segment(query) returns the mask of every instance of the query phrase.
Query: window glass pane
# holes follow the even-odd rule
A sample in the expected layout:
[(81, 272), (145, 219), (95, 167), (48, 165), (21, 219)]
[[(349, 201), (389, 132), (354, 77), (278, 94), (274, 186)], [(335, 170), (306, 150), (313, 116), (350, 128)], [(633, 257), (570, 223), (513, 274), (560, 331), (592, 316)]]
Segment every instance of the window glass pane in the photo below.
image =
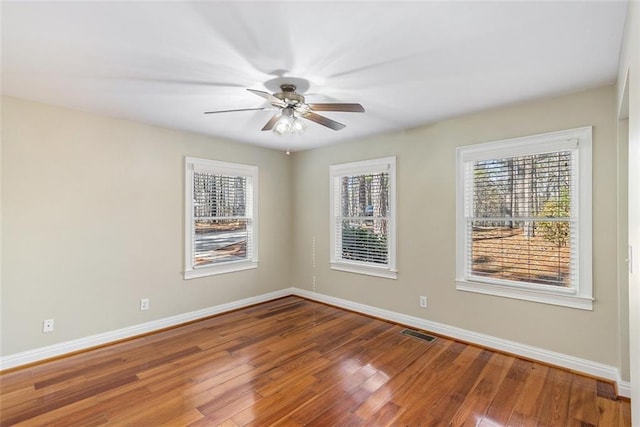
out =
[(346, 176), (340, 178), (341, 192), (341, 211), (343, 217), (361, 217), (365, 216), (386, 217), (389, 215), (389, 175), (387, 171), (378, 173)]
[(343, 220), (341, 229), (342, 239), (342, 259), (351, 261), (366, 262), (378, 264), (388, 264), (387, 219), (350, 219), (348, 220)]
[(468, 221), (469, 251), (471, 255), (470, 272), (473, 276), (566, 287), (572, 287), (572, 256), (571, 197), (573, 185), (572, 178), (572, 151), (559, 152), (480, 161), (473, 162), (473, 217)]
[(245, 216), (247, 195), (247, 177), (222, 175), (200, 172), (194, 172), (194, 188), (193, 197), (194, 221), (193, 266), (198, 267), (225, 262), (247, 259), (247, 245), (249, 241), (249, 225), (248, 220)]
[(475, 276), (565, 287), (571, 286), (571, 260), (573, 243), (569, 238), (570, 221), (506, 221), (501, 224), (496, 221), (487, 221), (477, 220), (469, 222), (472, 236), (471, 255), (471, 274)]
[(389, 172), (379, 172), (366, 174), (344, 176), (340, 178), (342, 223), (339, 230), (341, 234), (341, 258), (345, 260), (381, 264), (388, 264), (388, 244), (387, 240), (388, 222), (385, 218), (389, 215)]
[(218, 175), (200, 172), (194, 172), (194, 197), (193, 204), (195, 217), (241, 217), (246, 215), (246, 202), (247, 178), (243, 176), (232, 176)]
[(572, 182), (572, 153), (568, 151), (508, 158), (474, 162), (473, 173), (473, 208), (475, 217), (569, 217)]
[(197, 219), (194, 223), (194, 245), (193, 249), (194, 259), (193, 266), (198, 267), (223, 262), (242, 260), (247, 259), (247, 244), (249, 240), (248, 225), (249, 219), (236, 219), (217, 220), (211, 219)]

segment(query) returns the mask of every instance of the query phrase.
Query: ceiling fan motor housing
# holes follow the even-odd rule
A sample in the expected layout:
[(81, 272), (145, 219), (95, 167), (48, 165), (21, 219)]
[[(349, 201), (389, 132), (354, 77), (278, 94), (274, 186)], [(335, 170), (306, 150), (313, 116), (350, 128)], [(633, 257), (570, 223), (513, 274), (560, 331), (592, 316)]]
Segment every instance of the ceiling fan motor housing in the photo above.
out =
[(284, 92), (295, 92), (296, 88), (296, 86), (292, 84), (282, 84), (280, 87), (283, 93)]
[(295, 106), (299, 104), (304, 104), (306, 99), (302, 95), (295, 93), (296, 86), (292, 84), (283, 84), (279, 87), (281, 87), (282, 93), (275, 93), (274, 96), (279, 99), (284, 101), (289, 106)]

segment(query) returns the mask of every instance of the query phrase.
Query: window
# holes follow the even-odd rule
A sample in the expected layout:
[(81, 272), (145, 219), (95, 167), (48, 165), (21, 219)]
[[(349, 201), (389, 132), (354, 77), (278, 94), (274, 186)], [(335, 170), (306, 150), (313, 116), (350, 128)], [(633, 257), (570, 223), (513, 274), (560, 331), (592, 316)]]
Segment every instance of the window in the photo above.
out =
[(592, 310), (591, 259), (591, 127), (576, 129), (458, 148), (457, 153), (457, 243), (456, 275), (457, 289), (584, 309)]
[(257, 267), (257, 209), (258, 167), (187, 157), (185, 161), (186, 166), (185, 235), (185, 279), (224, 273)]
[(330, 261), (332, 269), (396, 279), (397, 277), (395, 257), (395, 157), (385, 158), (330, 166), (331, 190), (331, 248)]

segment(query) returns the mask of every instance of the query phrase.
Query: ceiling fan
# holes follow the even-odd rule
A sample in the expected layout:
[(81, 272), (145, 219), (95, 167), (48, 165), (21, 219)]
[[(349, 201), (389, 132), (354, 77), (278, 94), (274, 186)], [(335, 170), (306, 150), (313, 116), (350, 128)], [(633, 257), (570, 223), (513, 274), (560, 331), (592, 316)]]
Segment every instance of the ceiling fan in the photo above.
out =
[(272, 130), (278, 134), (293, 133), (301, 133), (305, 129), (298, 118), (303, 118), (337, 131), (343, 129), (346, 125), (338, 122), (316, 113), (318, 111), (349, 112), (365, 112), (364, 108), (359, 103), (306, 103), (303, 95), (296, 93), (296, 85), (287, 83), (280, 85), (281, 92), (272, 94), (267, 92), (253, 89), (246, 90), (267, 100), (274, 108), (265, 107), (210, 111), (204, 113), (209, 114), (244, 111), (279, 110), (264, 126), (261, 130), (266, 131)]

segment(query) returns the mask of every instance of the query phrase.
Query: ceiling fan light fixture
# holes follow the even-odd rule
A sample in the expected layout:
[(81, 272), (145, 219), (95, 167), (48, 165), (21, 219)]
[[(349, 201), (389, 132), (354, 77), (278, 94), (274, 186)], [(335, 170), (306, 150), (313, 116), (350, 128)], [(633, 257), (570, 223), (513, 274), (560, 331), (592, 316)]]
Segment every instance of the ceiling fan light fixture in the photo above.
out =
[(278, 120), (273, 129), (274, 132), (280, 135), (283, 135), (291, 132), (292, 128), (292, 119), (288, 117), (283, 117), (282, 117)]
[(295, 118), (292, 124), (291, 133), (292, 133), (296, 135), (300, 135), (304, 133), (306, 129), (306, 127), (304, 123), (299, 118)]
[(292, 108), (285, 108), (283, 111), (281, 116), (275, 124), (273, 130), (277, 135), (294, 134), (299, 135), (303, 133), (305, 129), (305, 127), (299, 118), (297, 118)]

